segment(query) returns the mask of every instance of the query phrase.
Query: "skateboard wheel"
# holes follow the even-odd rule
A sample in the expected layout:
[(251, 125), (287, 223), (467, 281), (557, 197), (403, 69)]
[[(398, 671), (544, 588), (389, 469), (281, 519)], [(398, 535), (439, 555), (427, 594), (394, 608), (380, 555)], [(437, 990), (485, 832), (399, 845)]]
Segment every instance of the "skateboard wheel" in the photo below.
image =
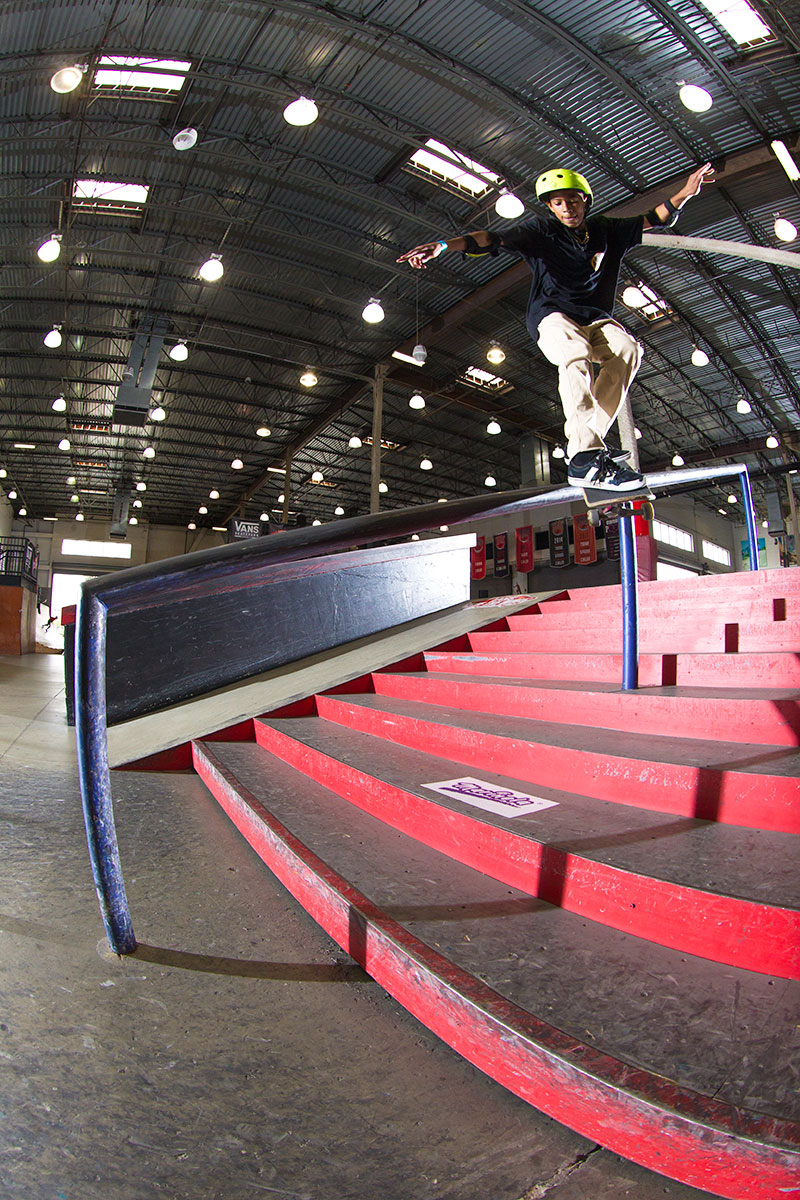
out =
[(588, 509), (588, 519), (591, 526), (595, 527), (599, 527), (601, 518), (601, 515), (597, 508)]

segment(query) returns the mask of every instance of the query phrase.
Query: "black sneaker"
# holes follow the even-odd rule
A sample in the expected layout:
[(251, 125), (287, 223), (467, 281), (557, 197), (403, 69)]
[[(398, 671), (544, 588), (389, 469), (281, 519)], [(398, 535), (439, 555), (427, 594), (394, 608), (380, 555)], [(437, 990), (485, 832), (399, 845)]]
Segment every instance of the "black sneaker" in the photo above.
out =
[(625, 464), (625, 461), (618, 461), (604, 449), (596, 452), (584, 452), (574, 456), (568, 464), (568, 483), (574, 486), (613, 493), (622, 493), (641, 490), (647, 486), (645, 477)]

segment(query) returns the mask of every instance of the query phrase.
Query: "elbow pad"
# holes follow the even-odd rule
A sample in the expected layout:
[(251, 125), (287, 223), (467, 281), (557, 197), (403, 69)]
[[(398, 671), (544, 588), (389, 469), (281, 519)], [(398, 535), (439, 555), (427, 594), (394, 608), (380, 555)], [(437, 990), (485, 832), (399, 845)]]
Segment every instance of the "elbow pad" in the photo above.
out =
[(666, 219), (662, 219), (659, 215), (655, 207), (646, 213), (646, 218), (652, 226), (672, 227), (677, 221), (681, 212), (672, 202), (670, 198), (666, 198), (663, 202), (663, 206), (667, 209), (668, 215)]
[(499, 235), (489, 232), (490, 241), (488, 246), (481, 246), (471, 234), (462, 235), (465, 241), (465, 248), (463, 252), (464, 257), (476, 257), (488, 255), (493, 256), (497, 255), (501, 242)]

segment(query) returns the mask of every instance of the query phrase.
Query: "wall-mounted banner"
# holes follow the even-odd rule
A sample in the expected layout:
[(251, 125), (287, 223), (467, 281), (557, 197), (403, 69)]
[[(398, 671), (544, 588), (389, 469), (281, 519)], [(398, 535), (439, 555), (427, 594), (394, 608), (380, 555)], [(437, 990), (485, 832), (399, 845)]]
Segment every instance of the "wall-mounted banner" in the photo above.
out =
[(508, 551), (508, 539), (506, 533), (494, 534), (493, 540), (494, 546), (494, 573), (495, 577), (504, 577), (509, 574)]
[(516, 528), (516, 568), (518, 572), (531, 572), (534, 568), (534, 548), (532, 527), (529, 525)]
[(595, 563), (597, 559), (596, 534), (587, 514), (578, 514), (573, 517), (574, 541), (574, 560), (576, 565), (587, 565)]
[(549, 523), (549, 538), (550, 566), (555, 567), (566, 567), (570, 565), (570, 550), (567, 521), (561, 520), (556, 520)]
[(485, 540), (485, 536), (476, 536), (476, 545), (470, 550), (471, 572), (471, 578), (474, 580), (481, 580), (485, 578), (486, 574), (486, 563)]
[(471, 777), (426, 784), (422, 786), (444, 795), (490, 812), (511, 817), (539, 811), (558, 805), (557, 802), (534, 796)]
[(248, 520), (237, 518), (232, 518), (228, 523), (228, 542), (257, 538), (262, 536), (262, 523), (258, 520)]
[(603, 520), (603, 526), (605, 542), (606, 559), (618, 561), (620, 557), (619, 522), (618, 518), (611, 517)]

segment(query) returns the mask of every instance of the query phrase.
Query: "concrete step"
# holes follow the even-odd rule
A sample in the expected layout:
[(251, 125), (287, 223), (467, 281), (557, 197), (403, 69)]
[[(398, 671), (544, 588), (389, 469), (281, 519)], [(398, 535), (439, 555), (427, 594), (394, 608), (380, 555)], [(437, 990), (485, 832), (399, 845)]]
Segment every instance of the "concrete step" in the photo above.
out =
[[(386, 672), (375, 672), (372, 677), (375, 693), (446, 707), (651, 734), (788, 746), (796, 746), (800, 741), (800, 695), (792, 689), (658, 688), (622, 692), (612, 684), (555, 682), (438, 672)], [(487, 637), (512, 635), (482, 635)]]
[[(639, 649), (641, 653), (683, 653), (800, 652), (800, 635), (795, 624), (784, 622), (758, 623), (741, 623), (720, 618), (696, 621), (690, 612), (673, 620), (665, 621), (639, 616)], [(479, 651), (508, 650), (538, 652), (562, 652), (566, 650), (588, 654), (621, 653), (623, 640), (622, 620), (610, 613), (576, 625), (560, 623), (544, 616), (524, 616), (509, 618), (509, 622), (527, 622), (524, 626), (515, 625), (507, 631), (470, 633), (471, 644)]]
[(325, 719), (403, 745), (455, 761), (473, 770), (510, 775), (534, 787), (559, 788), (566, 784), (577, 794), (636, 808), (778, 832), (800, 834), (800, 750), (618, 732), (431, 706), (411, 701), (367, 694), (345, 695), (316, 696), (316, 712)]
[[(638, 666), (639, 685), (643, 687), (674, 686), (723, 686), (758, 688), (800, 689), (800, 654), (794, 652), (727, 653), (698, 653), (640, 654)], [(428, 671), (519, 678), (620, 683), (623, 669), (622, 654), (600, 654), (510, 651), (480, 651), (476, 648), (472, 651), (447, 652), (429, 651), (422, 656)]]
[(509, 795), (490, 812), (458, 795), (442, 794), (431, 785), (466, 778), (463, 764), (342, 727), (317, 717), (283, 718), (274, 716), (253, 722), (258, 744), (305, 775), (395, 828), (509, 885), (598, 922), (671, 947), (744, 968), (794, 978), (800, 971), (800, 922), (795, 840), (788, 835), (684, 819), (654, 819), (652, 813), (597, 800), (556, 787), (536, 787), (535, 797), (549, 806), (539, 811), (519, 812), (511, 792), (533, 796), (530, 786), (514, 775), (481, 771), (480, 782)]
[[(639, 582), (639, 594), (642, 604), (650, 604), (657, 600), (673, 599), (678, 604), (705, 603), (724, 596), (726, 604), (738, 597), (759, 595), (783, 597), (800, 594), (800, 567), (708, 575), (682, 579)], [(594, 608), (619, 605), (620, 599), (619, 584), (600, 587), (572, 588), (561, 593), (564, 602)], [(563, 602), (554, 598), (552, 603)]]
[(763, 1044), (788, 1045), (792, 1021), (789, 997), (774, 991), (785, 986), (741, 970), (720, 969), (594, 926), (464, 867), (388, 828), (252, 746), (194, 745), (195, 768), (262, 859), (331, 936), (412, 1013), (480, 1069), (551, 1116), (611, 1150), (680, 1181), (733, 1200), (772, 1200), (792, 1187), (798, 1150), (787, 1104), (796, 1093), (785, 1052), (771, 1054), (753, 1085), (752, 1061), (764, 1062)]

